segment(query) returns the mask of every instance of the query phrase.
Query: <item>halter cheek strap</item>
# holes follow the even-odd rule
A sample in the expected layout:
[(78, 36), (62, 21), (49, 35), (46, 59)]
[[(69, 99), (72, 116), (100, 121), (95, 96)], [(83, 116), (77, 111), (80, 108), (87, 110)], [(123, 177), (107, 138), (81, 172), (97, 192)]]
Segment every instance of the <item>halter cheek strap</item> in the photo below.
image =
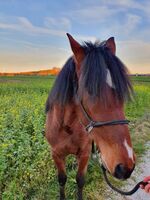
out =
[(84, 106), (83, 105), (82, 101), (79, 101), (79, 104), (82, 111), (84, 115), (84, 116), (87, 120), (89, 122), (88, 125), (85, 126), (85, 130), (89, 133), (91, 132), (93, 128), (104, 126), (112, 125), (125, 124), (129, 124), (130, 121), (128, 120), (120, 120), (104, 121), (94, 121), (91, 117), (87, 112)]

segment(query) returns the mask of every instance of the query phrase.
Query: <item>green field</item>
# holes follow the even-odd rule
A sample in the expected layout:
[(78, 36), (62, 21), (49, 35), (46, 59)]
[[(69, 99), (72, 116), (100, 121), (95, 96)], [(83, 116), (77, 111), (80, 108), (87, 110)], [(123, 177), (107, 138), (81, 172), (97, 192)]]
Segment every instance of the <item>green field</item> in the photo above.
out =
[[(38, 76), (18, 76), (14, 77), (0, 77), (0, 199), (5, 200), (56, 200), (58, 195), (58, 185), (54, 165), (49, 153), (49, 147), (45, 139), (42, 134), (44, 128), (45, 118), (45, 102), (48, 95), (49, 91), (53, 84), (55, 77), (51, 76), (44, 77)], [(150, 140), (150, 135), (147, 130), (150, 128), (150, 124), (148, 122), (150, 118), (149, 114), (150, 108), (150, 77), (133, 77), (134, 88), (135, 90), (134, 101), (127, 104), (125, 109), (127, 118), (131, 120), (131, 124), (130, 126), (135, 152), (140, 156), (144, 150), (144, 142)], [(104, 184), (102, 180), (102, 175), (98, 165), (91, 160), (88, 167), (85, 190), (85, 200), (99, 200), (103, 199), (104, 191)], [(70, 157), (68, 158), (67, 167), (68, 179), (66, 188), (67, 194), (67, 199), (71, 200), (75, 199), (76, 184), (75, 181), (76, 170), (74, 158)]]

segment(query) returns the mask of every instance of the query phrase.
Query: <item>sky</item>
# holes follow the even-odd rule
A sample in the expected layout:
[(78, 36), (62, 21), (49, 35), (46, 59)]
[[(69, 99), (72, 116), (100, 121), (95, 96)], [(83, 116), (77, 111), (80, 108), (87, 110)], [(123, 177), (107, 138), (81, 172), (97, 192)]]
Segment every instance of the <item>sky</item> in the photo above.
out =
[(53, 67), (62, 67), (65, 62), (72, 54), (66, 34), (68, 31), (74, 38), (80, 42), (90, 40), (94, 42), (97, 38), (101, 41), (105, 40), (112, 36), (115, 37), (117, 51), (116, 55), (125, 63), (131, 73), (150, 73), (150, 0), (79, 0), (81, 1), (73, 0), (9, 0), (0, 0), (0, 72), (10, 72), (31, 71), (43, 69), (49, 69)]

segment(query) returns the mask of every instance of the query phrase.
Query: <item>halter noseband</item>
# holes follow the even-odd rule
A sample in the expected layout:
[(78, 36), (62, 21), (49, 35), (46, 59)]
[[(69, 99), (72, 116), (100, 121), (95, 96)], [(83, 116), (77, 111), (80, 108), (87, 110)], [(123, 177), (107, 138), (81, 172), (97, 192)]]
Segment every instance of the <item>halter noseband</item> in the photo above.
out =
[(91, 132), (93, 128), (98, 127), (112, 125), (125, 124), (129, 124), (130, 121), (128, 120), (120, 120), (104, 121), (94, 121), (91, 117), (87, 112), (84, 106), (83, 105), (82, 101), (79, 101), (80, 106), (83, 113), (85, 117), (88, 121), (89, 122), (88, 125), (85, 126), (85, 130), (89, 133)]

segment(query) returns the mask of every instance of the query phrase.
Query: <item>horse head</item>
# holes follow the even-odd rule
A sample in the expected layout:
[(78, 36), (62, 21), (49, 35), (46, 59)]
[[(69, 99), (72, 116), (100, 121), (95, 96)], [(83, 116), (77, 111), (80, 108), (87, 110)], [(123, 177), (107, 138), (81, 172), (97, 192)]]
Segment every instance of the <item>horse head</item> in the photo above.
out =
[[(130, 83), (126, 68), (116, 55), (116, 48), (115, 41), (113, 37), (103, 42), (97, 42), (94, 44), (87, 42), (82, 45), (79, 44), (71, 35), (67, 34), (73, 54), (73, 58), (75, 63), (75, 68), (77, 76), (77, 104), (81, 104), (81, 101), (85, 111), (84, 113), (79, 105), (78, 113), (78, 117), (81, 122), (86, 126), (88, 123), (87, 117), (85, 117), (85, 113), (95, 122), (100, 122), (125, 121), (124, 104), (125, 100), (130, 97), (130, 93), (132, 92), (132, 87)], [(102, 162), (106, 169), (114, 176), (119, 179), (125, 179), (129, 178), (134, 168), (135, 164), (135, 156), (133, 150), (129, 131), (127, 123), (116, 123), (115, 125), (110, 123), (111, 124), (104, 125), (97, 127), (91, 127), (94, 128), (90, 131), (89, 136), (95, 143), (99, 151), (101, 156)]]

